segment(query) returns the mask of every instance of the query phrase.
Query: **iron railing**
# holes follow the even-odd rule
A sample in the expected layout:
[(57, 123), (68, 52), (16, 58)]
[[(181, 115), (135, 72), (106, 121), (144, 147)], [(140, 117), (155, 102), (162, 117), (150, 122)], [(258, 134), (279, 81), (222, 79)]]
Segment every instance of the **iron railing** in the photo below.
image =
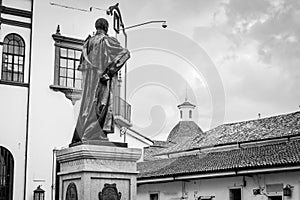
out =
[(126, 120), (130, 123), (131, 121), (131, 105), (126, 102), (125, 100), (118, 96), (115, 96), (114, 103), (114, 115), (117, 116), (121, 117)]

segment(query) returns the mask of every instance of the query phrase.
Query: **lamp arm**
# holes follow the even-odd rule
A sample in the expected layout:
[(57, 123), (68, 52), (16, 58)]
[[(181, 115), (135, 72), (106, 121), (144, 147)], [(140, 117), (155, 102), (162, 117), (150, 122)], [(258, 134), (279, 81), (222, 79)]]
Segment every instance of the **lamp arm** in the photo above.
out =
[(155, 23), (164, 23), (167, 21), (161, 20), (153, 20), (151, 21), (150, 21), (138, 24), (130, 26), (124, 28), (123, 26), (122, 30), (124, 31), (124, 30), (136, 27), (148, 24)]

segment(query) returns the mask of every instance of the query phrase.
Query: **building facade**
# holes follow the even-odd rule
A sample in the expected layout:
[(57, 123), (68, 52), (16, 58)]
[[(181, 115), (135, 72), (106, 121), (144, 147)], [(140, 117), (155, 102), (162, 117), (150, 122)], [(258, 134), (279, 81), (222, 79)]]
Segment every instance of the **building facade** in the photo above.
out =
[(138, 177), (138, 199), (161, 200), (172, 200), (178, 199), (200, 200), (202, 199), (211, 200), (282, 200), (286, 199), (293, 200), (300, 199), (300, 112), (285, 114), (261, 119), (245, 121), (228, 124), (224, 124), (205, 132), (199, 131), (191, 121), (181, 121), (174, 127), (170, 133), (167, 141), (156, 141), (153, 145), (144, 148), (145, 152), (144, 162), (138, 163), (138, 169), (140, 173)]
[[(97, 1), (67, 1), (0, 0), (0, 51), (1, 55), (0, 60), (0, 111), (0, 199), (10, 200), (17, 199), (33, 199), (33, 192), (38, 186), (45, 191), (45, 200), (55, 199), (56, 183), (56, 170), (55, 155), (56, 149), (67, 148), (71, 141), (80, 105), (81, 83), (81, 74), (77, 71), (82, 45), (89, 34), (92, 35), (95, 30), (94, 25), (97, 18), (104, 17), (112, 24), (114, 18), (106, 13), (93, 8), (107, 8), (112, 5)], [(116, 89), (115, 98), (114, 110), (116, 119), (115, 134), (109, 135), (110, 141), (125, 142), (131, 147), (141, 147), (151, 144), (151, 140), (130, 129), (131, 125), (131, 107), (124, 96), (126, 90), (123, 80)], [(115, 35), (114, 28), (110, 26), (109, 35)], [(124, 80), (125, 73), (123, 69), (120, 76)]]

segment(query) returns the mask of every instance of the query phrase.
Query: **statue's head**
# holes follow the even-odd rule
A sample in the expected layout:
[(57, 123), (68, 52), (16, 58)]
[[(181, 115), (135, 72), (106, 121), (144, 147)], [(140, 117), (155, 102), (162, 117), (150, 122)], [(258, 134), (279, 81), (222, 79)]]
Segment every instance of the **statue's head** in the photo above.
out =
[(104, 33), (107, 33), (109, 25), (107, 20), (103, 18), (98, 18), (100, 19), (97, 19), (95, 23), (95, 28), (98, 30), (102, 30), (106, 32)]

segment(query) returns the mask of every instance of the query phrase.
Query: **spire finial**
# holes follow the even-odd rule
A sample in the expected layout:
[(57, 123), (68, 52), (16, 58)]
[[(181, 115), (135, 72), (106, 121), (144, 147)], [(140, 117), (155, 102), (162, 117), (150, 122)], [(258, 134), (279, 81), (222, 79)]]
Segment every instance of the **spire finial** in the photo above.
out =
[(186, 85), (186, 89), (185, 100), (187, 103), (188, 97), (187, 86), (187, 82)]
[(60, 35), (60, 25), (57, 26), (56, 34), (59, 35)]

